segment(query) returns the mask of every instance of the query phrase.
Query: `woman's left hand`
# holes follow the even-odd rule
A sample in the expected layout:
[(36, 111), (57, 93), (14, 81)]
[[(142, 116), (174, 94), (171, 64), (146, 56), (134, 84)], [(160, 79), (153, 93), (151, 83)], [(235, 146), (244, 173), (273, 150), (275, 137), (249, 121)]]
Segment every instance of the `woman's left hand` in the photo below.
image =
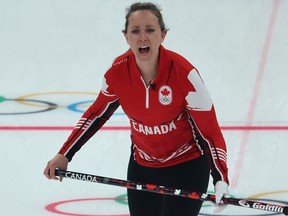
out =
[(223, 197), (229, 197), (229, 195), (228, 184), (224, 181), (218, 181), (215, 185), (215, 203), (217, 204), (221, 204), (221, 201)]
[(218, 206), (217, 207), (214, 211), (214, 213), (218, 213), (224, 210), (224, 209), (228, 206), (224, 204), (221, 201), (223, 197), (228, 198), (229, 198), (229, 194), (228, 185), (225, 181), (218, 181), (215, 185), (215, 202)]

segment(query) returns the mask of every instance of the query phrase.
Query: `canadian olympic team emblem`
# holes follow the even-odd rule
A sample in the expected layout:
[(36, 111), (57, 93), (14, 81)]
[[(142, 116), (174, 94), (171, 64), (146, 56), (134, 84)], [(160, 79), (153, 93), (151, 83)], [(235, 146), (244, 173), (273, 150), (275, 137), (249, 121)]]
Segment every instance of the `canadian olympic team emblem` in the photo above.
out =
[(172, 91), (170, 87), (168, 86), (162, 86), (159, 90), (159, 100), (162, 105), (169, 105), (172, 101)]

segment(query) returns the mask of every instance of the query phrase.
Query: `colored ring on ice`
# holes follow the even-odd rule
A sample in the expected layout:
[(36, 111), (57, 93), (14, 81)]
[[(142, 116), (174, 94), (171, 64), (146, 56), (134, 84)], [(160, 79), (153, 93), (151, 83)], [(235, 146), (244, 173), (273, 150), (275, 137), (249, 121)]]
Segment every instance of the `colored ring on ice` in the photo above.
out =
[(69, 105), (66, 107), (70, 110), (76, 112), (84, 113), (85, 111), (86, 110), (82, 110), (77, 107), (84, 104), (90, 103), (90, 104), (94, 102), (94, 100), (89, 100), (87, 101), (77, 102)]
[[(90, 104), (89, 105), (93, 103), (96, 100), (88, 100), (86, 101), (78, 102), (71, 104), (67, 106), (68, 109), (75, 112), (83, 113), (86, 111), (84, 110), (79, 109), (79, 106), (86, 104)], [(118, 115), (116, 116), (124, 115), (126, 115), (122, 112), (114, 112), (113, 115)]]
[(84, 198), (82, 199), (78, 199), (62, 201), (52, 203), (46, 206), (45, 209), (50, 212), (57, 214), (73, 216), (130, 216), (130, 214), (106, 214), (100, 213), (102, 214), (87, 214), (83, 213), (83, 214), (68, 212), (60, 210), (59, 211), (59, 206), (63, 205), (68, 204), (79, 202), (92, 201), (115, 201), (118, 199), (124, 199), (122, 198)]
[(116, 202), (123, 205), (128, 205), (128, 201), (127, 194), (124, 194), (117, 196), (115, 199)]
[(249, 199), (252, 199), (261, 197), (269, 195), (272, 195), (284, 193), (288, 193), (288, 190), (282, 190), (278, 191), (273, 191), (261, 193), (250, 196)]
[(32, 104), (34, 103), (35, 104), (42, 105), (39, 107), (44, 107), (44, 109), (34, 111), (20, 112), (0, 112), (0, 115), (17, 115), (28, 114), (32, 114), (44, 112), (53, 110), (57, 108), (57, 104), (51, 102), (39, 100), (27, 99), (8, 99), (1, 96), (1, 100), (0, 102), (10, 101), (23, 102), (28, 102)]

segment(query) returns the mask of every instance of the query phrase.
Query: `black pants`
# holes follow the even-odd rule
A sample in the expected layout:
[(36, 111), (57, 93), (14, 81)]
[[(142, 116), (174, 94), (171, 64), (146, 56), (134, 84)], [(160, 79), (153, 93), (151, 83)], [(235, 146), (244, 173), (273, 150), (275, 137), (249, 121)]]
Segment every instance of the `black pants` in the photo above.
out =
[[(200, 158), (177, 165), (165, 168), (151, 168), (138, 165), (131, 156), (128, 169), (128, 180), (143, 183), (148, 183), (181, 189), (184, 189), (188, 191), (194, 191), (206, 193), (209, 181), (210, 169), (206, 158), (203, 156)], [(202, 206), (202, 201), (185, 198), (176, 196), (164, 195), (148, 192), (134, 190), (128, 189), (128, 201), (130, 213), (131, 216), (197, 216)]]

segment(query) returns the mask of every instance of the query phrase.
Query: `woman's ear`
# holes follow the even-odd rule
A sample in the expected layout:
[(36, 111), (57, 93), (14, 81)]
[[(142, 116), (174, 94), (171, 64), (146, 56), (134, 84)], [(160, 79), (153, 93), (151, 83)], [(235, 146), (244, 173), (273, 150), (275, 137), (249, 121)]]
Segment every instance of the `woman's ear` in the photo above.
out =
[(162, 38), (162, 42), (163, 42), (167, 34), (167, 33), (166, 29), (165, 31), (162, 31), (161, 34)]
[(123, 32), (123, 34), (126, 40), (126, 43), (129, 44), (128, 42), (128, 38), (127, 33)]

